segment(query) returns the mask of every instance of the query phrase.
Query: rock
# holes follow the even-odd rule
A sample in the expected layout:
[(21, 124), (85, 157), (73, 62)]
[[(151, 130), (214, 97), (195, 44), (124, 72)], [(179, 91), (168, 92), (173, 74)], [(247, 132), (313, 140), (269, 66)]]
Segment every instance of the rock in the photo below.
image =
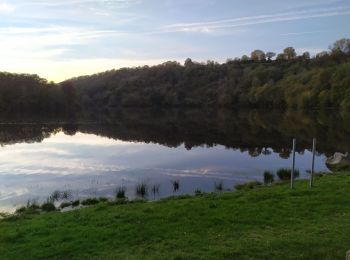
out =
[(344, 154), (342, 153), (336, 152), (334, 155), (328, 158), (327, 157), (326, 163), (327, 167), (333, 171), (339, 171), (346, 170), (350, 170), (350, 155), (348, 152)]

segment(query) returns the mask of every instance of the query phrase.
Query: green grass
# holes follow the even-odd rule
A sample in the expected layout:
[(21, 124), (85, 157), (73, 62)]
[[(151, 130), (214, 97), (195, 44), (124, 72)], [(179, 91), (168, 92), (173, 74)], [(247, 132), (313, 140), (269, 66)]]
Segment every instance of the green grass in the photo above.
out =
[(343, 173), (315, 178), (315, 187), (309, 190), (307, 181), (296, 181), (294, 190), (289, 190), (289, 182), (275, 184), (270, 187), (262, 186), (255, 189), (224, 193), (206, 194), (200, 196), (173, 198), (156, 202), (136, 202), (118, 205), (107, 202), (76, 211), (63, 213), (55, 212), (36, 215), (24, 215), (0, 221), (0, 259), (345, 259), (345, 252), (350, 249), (350, 173)]

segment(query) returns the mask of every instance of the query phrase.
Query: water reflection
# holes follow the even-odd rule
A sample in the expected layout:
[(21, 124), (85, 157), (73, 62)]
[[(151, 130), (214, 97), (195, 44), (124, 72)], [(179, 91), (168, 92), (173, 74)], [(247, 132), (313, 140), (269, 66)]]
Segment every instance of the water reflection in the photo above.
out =
[(305, 172), (310, 168), (311, 154), (308, 149), (311, 147), (312, 137), (318, 138), (319, 142), (316, 170), (326, 171), (325, 158), (337, 151), (345, 152), (350, 150), (349, 119), (348, 115), (335, 113), (303, 114), (299, 112), (282, 112), (275, 111), (263, 113), (255, 111), (245, 111), (237, 112), (229, 111), (169, 110), (165, 111), (126, 110), (108, 115), (81, 116), (73, 119), (3, 119), (0, 128), (0, 203), (0, 210), (8, 210), (24, 203), (29, 199), (43, 200), (55, 190), (70, 190), (73, 197), (100, 196), (114, 196), (115, 189), (119, 186), (127, 187), (127, 196), (134, 197), (136, 184), (145, 183), (150, 186), (159, 185), (157, 196), (162, 197), (174, 194), (174, 181), (180, 181), (175, 194), (192, 193), (197, 189), (204, 191), (213, 191), (215, 183), (222, 181), (224, 188), (231, 188), (237, 183), (255, 179), (261, 180), (263, 171), (290, 166), (290, 154), (291, 138), (296, 137), (298, 142), (297, 166), (301, 171), (303, 177), (307, 176)]

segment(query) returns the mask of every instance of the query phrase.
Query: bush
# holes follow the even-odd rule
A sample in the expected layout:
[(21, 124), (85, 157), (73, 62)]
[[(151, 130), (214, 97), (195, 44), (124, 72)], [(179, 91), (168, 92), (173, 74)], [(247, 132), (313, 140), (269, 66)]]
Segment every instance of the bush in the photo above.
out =
[[(280, 180), (284, 181), (286, 180), (290, 180), (291, 176), (291, 171), (292, 173), (291, 169), (282, 168), (277, 171), (277, 176), (278, 176)], [(294, 174), (294, 178), (300, 177), (299, 176), (300, 174), (298, 169), (295, 169)]]
[(253, 189), (262, 185), (262, 183), (257, 181), (252, 181), (250, 182), (249, 182), (241, 184), (236, 185), (235, 188), (237, 190), (246, 190)]
[(267, 185), (268, 185), (274, 182), (274, 174), (269, 171), (265, 171), (264, 174), (264, 184)]
[(41, 208), (42, 210), (48, 212), (57, 210), (56, 209), (56, 208), (54, 204), (54, 203), (48, 201), (48, 202), (45, 203), (41, 205)]

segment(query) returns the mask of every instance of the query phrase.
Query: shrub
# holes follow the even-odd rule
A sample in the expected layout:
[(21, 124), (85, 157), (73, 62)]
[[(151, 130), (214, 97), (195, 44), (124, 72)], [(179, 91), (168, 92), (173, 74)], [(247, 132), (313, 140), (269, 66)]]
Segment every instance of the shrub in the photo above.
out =
[(99, 200), (101, 202), (108, 202), (108, 198), (104, 197), (100, 197)]
[[(291, 176), (291, 171), (292, 173), (291, 169), (282, 168), (277, 171), (277, 175), (279, 178), (279, 179), (283, 181), (284, 180), (290, 180)], [(298, 169), (295, 169), (294, 174), (294, 178), (300, 177), (299, 176), (300, 174)]]
[(264, 184), (267, 185), (268, 185), (274, 182), (274, 174), (269, 171), (265, 171), (264, 174)]
[(42, 210), (48, 212), (57, 210), (56, 209), (55, 204), (49, 201), (41, 205), (41, 208)]
[(262, 183), (257, 181), (252, 181), (250, 182), (249, 182), (241, 184), (236, 185), (235, 188), (237, 190), (246, 190), (253, 189), (262, 185)]

